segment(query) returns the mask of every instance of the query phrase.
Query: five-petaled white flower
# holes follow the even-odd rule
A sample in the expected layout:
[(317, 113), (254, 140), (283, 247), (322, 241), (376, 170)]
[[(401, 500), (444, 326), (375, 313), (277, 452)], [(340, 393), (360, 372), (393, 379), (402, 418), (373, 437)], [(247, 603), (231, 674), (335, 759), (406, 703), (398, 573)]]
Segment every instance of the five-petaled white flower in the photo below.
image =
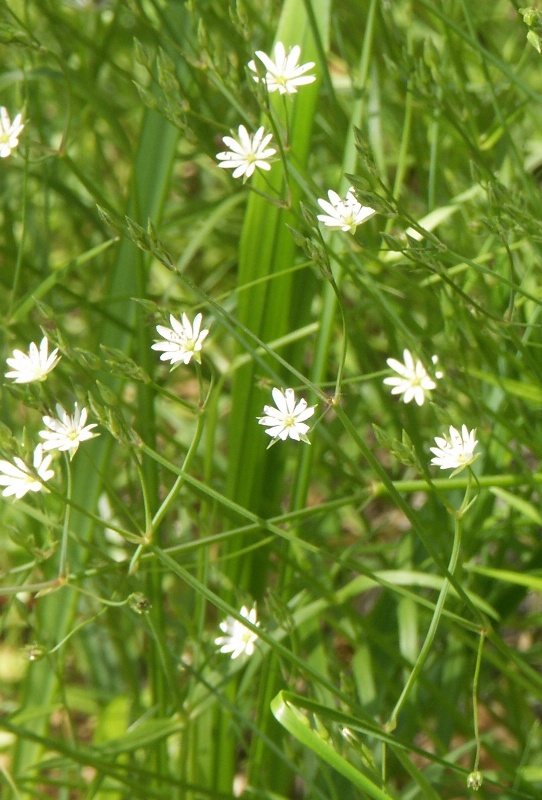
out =
[(152, 349), (162, 351), (161, 360), (171, 362), (172, 368), (180, 361), (187, 365), (193, 357), (197, 362), (201, 364), (201, 352), (203, 343), (209, 332), (208, 328), (201, 330), (202, 314), (198, 312), (192, 324), (184, 312), (180, 321), (170, 314), (171, 329), (161, 325), (156, 326), (156, 330), (166, 341), (159, 341), (152, 345)]
[(333, 190), (328, 191), (329, 202), (323, 199), (318, 199), (318, 203), (326, 213), (317, 216), (318, 220), (331, 229), (340, 230), (347, 232), (355, 233), (357, 226), (365, 222), (378, 212), (374, 209), (362, 206), (355, 197), (354, 188), (350, 187), (347, 192), (344, 200)]
[(43, 381), (49, 373), (55, 368), (61, 358), (57, 356), (58, 348), (55, 348), (49, 356), (48, 351), (49, 341), (45, 336), (41, 341), (39, 349), (33, 341), (30, 345), (28, 354), (16, 349), (14, 350), (11, 358), (6, 359), (7, 363), (13, 370), (7, 373), (4, 377), (13, 379), (16, 383), (28, 383), (36, 381)]
[(462, 425), (461, 432), (452, 426), (449, 429), (449, 435), (444, 433), (442, 437), (435, 437), (436, 447), (429, 448), (435, 457), (431, 460), (431, 464), (438, 466), (442, 469), (455, 469), (454, 475), (461, 470), (475, 461), (479, 454), (473, 453), (478, 442), (475, 438), (476, 433), (476, 429), (469, 431), (466, 425)]
[[(254, 647), (258, 637), (257, 634), (245, 625), (239, 620), (229, 615), (225, 620), (220, 623), (220, 628), (224, 635), (220, 636), (215, 639), (215, 644), (220, 647), (219, 652), (231, 654), (231, 659), (235, 659), (244, 653), (250, 657), (254, 651)], [(256, 607), (254, 606), (249, 610), (247, 606), (243, 606), (240, 610), (240, 616), (247, 620), (254, 626), (259, 627), (259, 623), (257, 617)]]
[(7, 110), (4, 106), (0, 106), (0, 158), (6, 158), (11, 154), (12, 150), (17, 147), (19, 142), (18, 138), (24, 127), (22, 121), (22, 114), (18, 113), (12, 122)]
[(216, 157), (220, 162), (218, 166), (222, 168), (233, 169), (233, 178), (244, 176), (244, 180), (249, 179), (256, 169), (270, 170), (272, 166), (266, 161), (276, 153), (276, 149), (267, 146), (273, 137), (271, 133), (265, 134), (265, 130), (262, 125), (252, 137), (244, 126), (240, 125), (238, 129), (238, 140), (229, 136), (223, 136), (223, 143), (228, 146), (231, 150), (218, 153)]
[(75, 454), (80, 443), (99, 435), (91, 430), (98, 424), (86, 425), (88, 413), (86, 408), (79, 409), (75, 402), (73, 416), (69, 415), (60, 404), (56, 404), (57, 417), (43, 416), (43, 422), (49, 430), (43, 430), (38, 434), (44, 439), (43, 450), (50, 450), (69, 451), (70, 461)]
[(295, 440), (310, 443), (306, 435), (310, 427), (304, 422), (315, 413), (315, 406), (309, 406), (305, 400), (301, 399), (296, 404), (294, 389), (288, 388), (284, 391), (273, 387), (272, 394), (277, 408), (268, 405), (264, 405), (264, 416), (258, 418), (258, 423), (267, 427), (266, 433), (274, 438), (269, 447), (279, 439), (285, 440), (289, 437)]
[(308, 62), (298, 66), (301, 50), (298, 45), (293, 46), (287, 55), (283, 42), (277, 42), (274, 49), (274, 60), (262, 51), (257, 50), (255, 54), (265, 67), (267, 71), (264, 77), (260, 78), (255, 60), (250, 61), (248, 65), (249, 69), (256, 74), (253, 76), (255, 81), (263, 80), (269, 92), (278, 91), (282, 94), (291, 94), (297, 92), (297, 87), (311, 83), (317, 79), (314, 75), (305, 75), (306, 72), (315, 66), (315, 62)]
[[(425, 395), (436, 387), (435, 381), (430, 377), (421, 361), (415, 361), (410, 351), (406, 348), (403, 352), (404, 363), (392, 358), (387, 359), (387, 363), (399, 376), (384, 378), (384, 384), (392, 386), (391, 395), (401, 394), (404, 402), (409, 403), (413, 398), (418, 405), (422, 406), (425, 400)], [(433, 376), (438, 379), (442, 377), (442, 372), (436, 371)], [(433, 355), (432, 360), (435, 365), (438, 361), (438, 357)]]
[(43, 455), (43, 446), (39, 443), (34, 450), (33, 459), (33, 468), (29, 467), (20, 457), (14, 457), (14, 463), (4, 460), (0, 460), (0, 485), (5, 487), (2, 492), (3, 496), (14, 495), (16, 499), (20, 499), (30, 491), (34, 492), (47, 491), (44, 483), (54, 476), (54, 471), (49, 468), (53, 455)]

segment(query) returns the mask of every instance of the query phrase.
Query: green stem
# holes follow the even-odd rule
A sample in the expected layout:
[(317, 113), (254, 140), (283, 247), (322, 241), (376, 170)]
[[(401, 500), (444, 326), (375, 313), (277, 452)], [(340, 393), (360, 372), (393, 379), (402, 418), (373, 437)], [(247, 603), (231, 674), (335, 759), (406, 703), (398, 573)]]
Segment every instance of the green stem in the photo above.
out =
[[(419, 676), (429, 654), (440, 621), (450, 584), (449, 580), (445, 577), (435, 608), (429, 629), (419, 655), (399, 698), (385, 727), (386, 731), (391, 732), (396, 728), (397, 718)], [(459, 554), (462, 532), (460, 519), (456, 518), (453, 547), (447, 571), (454, 576)]]
[(71, 629), (67, 635), (52, 648), (46, 652), (49, 655), (53, 654), (63, 647), (69, 640), (87, 625), (94, 622), (106, 612), (107, 608), (102, 608), (101, 610), (91, 617), (83, 620), (80, 624)]
[[(290, 189), (288, 161), (286, 155), (286, 148), (289, 147), (288, 142), (289, 137), (288, 122), (288, 115), (286, 105), (284, 105), (285, 111), (285, 119), (284, 132), (286, 141), (286, 147), (283, 141), (280, 120), (276, 110), (273, 106), (268, 96), (265, 110), (276, 143), (279, 149), (279, 155), (283, 168), (284, 186), (286, 199), (280, 201), (279, 205), (283, 207), (291, 207), (291, 193)], [(266, 197), (254, 187), (250, 186), (256, 193)], [(264, 173), (263, 177), (268, 181)]]
[[(530, 473), (523, 475), (508, 474), (477, 476), (477, 482), (480, 488), (493, 488), (518, 487), (532, 484), (537, 485), (542, 484), (542, 473)], [(466, 490), (471, 480), (467, 475), (463, 477), (434, 479), (430, 482), (433, 487), (440, 490)], [(423, 479), (393, 481), (392, 485), (395, 491), (404, 494), (411, 494), (428, 489), (427, 481)], [(390, 492), (389, 486), (381, 482), (374, 481), (368, 488), (373, 497), (379, 497)]]
[(486, 631), (482, 630), (480, 634), (480, 638), (474, 675), (472, 692), (473, 718), (474, 736), (476, 744), (476, 751), (473, 771), (478, 771), (481, 746), (479, 727), (478, 702), (478, 688), (482, 657), (484, 643), (485, 641)]
[(7, 770), (0, 761), (0, 772), (5, 780), (6, 784), (8, 784), (11, 789), (13, 796), (16, 800), (21, 800), (22, 796), (19, 792), (11, 776)]
[[(170, 491), (158, 510), (153, 517), (150, 530), (148, 534), (151, 538), (154, 533), (169, 510), (177, 496), (184, 482), (184, 475), (179, 475)], [(196, 431), (181, 468), (183, 473), (187, 472), (199, 444), (203, 430), (205, 401), (204, 401), (197, 418)], [(200, 400), (203, 395), (203, 389), (201, 371), (198, 364), (197, 372), (200, 391)]]
[(145, 477), (142, 466), (136, 454), (134, 460), (139, 477), (143, 502), (144, 507), (145, 525), (145, 534), (142, 538), (141, 542), (136, 549), (130, 563), (129, 570), (129, 574), (133, 574), (137, 567), (140, 558), (148, 542), (148, 533), (152, 527), (152, 518), (150, 505)]
[(337, 305), (341, 318), (341, 338), (340, 355), (336, 379), (334, 400), (338, 402), (340, 398), (345, 362), (346, 364), (347, 346), (347, 328), (345, 315), (339, 288), (332, 274), (329, 280), (335, 296)]
[[(430, 129), (430, 152), (428, 190), (428, 210), (431, 211), (436, 207), (436, 189), (438, 178), (439, 161), (438, 163), (441, 111), (442, 85), (436, 84), (436, 101), (433, 113), (433, 117)], [(445, 49), (442, 56), (442, 60), (441, 64), (443, 68), (447, 61), (447, 50)]]
[[(411, 133), (412, 121), (413, 99), (412, 91), (411, 87), (412, 81), (408, 80), (406, 88), (405, 105), (405, 111), (401, 141), (397, 161), (396, 173), (392, 193), (392, 197), (396, 203), (399, 199), (408, 165), (408, 152)], [(407, 28), (407, 35), (406, 50), (409, 57), (413, 59), (412, 34), (412, 28), (409, 24)], [(391, 218), (386, 221), (385, 232), (389, 233), (392, 229), (395, 221)]]
[(70, 526), (71, 507), (72, 485), (71, 465), (69, 457), (66, 454), (66, 478), (67, 486), (65, 511), (60, 551), (59, 574), (59, 581), (67, 579), (67, 557), (69, 530)]
[(12, 289), (9, 306), (6, 318), (10, 319), (13, 309), (17, 293), (21, 269), (26, 236), (28, 212), (28, 176), (29, 170), (28, 147), (27, 145), (25, 155), (25, 159), (23, 178), (22, 205), (22, 210), (21, 231), (19, 245), (17, 253)]
[(133, 575), (144, 549), (152, 542), (155, 533), (178, 495), (186, 479), (186, 474), (200, 442), (204, 425), (204, 411), (212, 386), (204, 400), (204, 390), (200, 367), (196, 364), (200, 393), (200, 411), (198, 412), (196, 430), (193, 438), (182, 465), (181, 472), (178, 476), (168, 494), (152, 518), (147, 528), (143, 542), (138, 547), (131, 561), (129, 573)]

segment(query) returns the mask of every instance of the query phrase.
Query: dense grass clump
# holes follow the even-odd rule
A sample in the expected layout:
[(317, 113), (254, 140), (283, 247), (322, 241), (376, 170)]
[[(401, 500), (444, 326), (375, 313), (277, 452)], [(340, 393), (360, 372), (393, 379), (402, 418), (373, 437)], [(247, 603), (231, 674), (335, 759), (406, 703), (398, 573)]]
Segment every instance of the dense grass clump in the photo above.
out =
[(417, 800), (477, 796), (513, 800), (539, 797), (542, 780), (539, 660), (542, 403), (541, 321), (542, 12), (504, 0), (430, 2), (426, 0), (190, 0), (0, 0), (0, 292), (3, 377), (0, 435), (1, 520), (0, 761), (2, 799), (216, 800), (240, 796), (272, 800)]

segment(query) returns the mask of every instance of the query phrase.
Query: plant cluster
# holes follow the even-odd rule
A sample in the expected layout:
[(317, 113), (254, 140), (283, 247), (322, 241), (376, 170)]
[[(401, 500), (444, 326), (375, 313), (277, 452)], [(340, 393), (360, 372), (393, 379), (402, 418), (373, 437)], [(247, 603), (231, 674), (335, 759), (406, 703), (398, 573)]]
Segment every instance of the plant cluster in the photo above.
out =
[(8, 688), (0, 703), (0, 767), (7, 798), (307, 798), (450, 799), (471, 792), (508, 800), (535, 799), (542, 780), (538, 622), (542, 385), (539, 267), (542, 88), (538, 9), (495, 3), (328, 0), (212, 0), (0, 1), (0, 129), (3, 383), (0, 464), (2, 494), (0, 682)]

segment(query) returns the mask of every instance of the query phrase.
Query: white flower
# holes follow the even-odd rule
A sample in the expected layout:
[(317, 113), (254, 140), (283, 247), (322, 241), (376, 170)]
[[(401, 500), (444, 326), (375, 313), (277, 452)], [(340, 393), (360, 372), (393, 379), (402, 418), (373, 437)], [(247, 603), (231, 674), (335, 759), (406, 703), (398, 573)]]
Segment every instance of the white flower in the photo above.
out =
[(6, 359), (8, 366), (12, 367), (12, 371), (7, 373), (4, 377), (13, 379), (17, 383), (27, 383), (37, 381), (43, 381), (49, 373), (55, 368), (61, 357), (57, 357), (58, 349), (56, 347), (50, 355), (48, 353), (48, 340), (45, 336), (41, 342), (39, 349), (33, 341), (30, 345), (28, 355), (19, 350), (14, 350), (11, 358)]
[(289, 437), (295, 440), (310, 443), (306, 435), (310, 426), (304, 422), (315, 413), (315, 406), (309, 406), (303, 398), (296, 404), (294, 389), (289, 388), (284, 391), (273, 387), (272, 394), (277, 408), (268, 405), (264, 406), (264, 416), (258, 418), (259, 424), (269, 427), (265, 432), (272, 437), (273, 441), (269, 446), (279, 439), (285, 440)]
[(353, 187), (349, 187), (344, 201), (333, 189), (328, 191), (329, 202), (323, 199), (318, 199), (318, 203), (326, 213), (317, 216), (317, 219), (328, 227), (334, 229), (355, 233), (357, 226), (365, 222), (377, 213), (373, 208), (362, 206), (357, 200), (355, 196)]
[(314, 82), (317, 77), (304, 74), (315, 66), (315, 62), (308, 62), (302, 65), (298, 65), (301, 51), (299, 45), (294, 45), (287, 55), (283, 42), (277, 42), (274, 49), (274, 61), (265, 53), (257, 50), (255, 54), (260, 60), (267, 70), (265, 77), (261, 79), (258, 74), (258, 69), (254, 60), (250, 61), (248, 66), (251, 71), (256, 73), (253, 77), (255, 81), (263, 80), (269, 92), (278, 91), (282, 94), (292, 94), (297, 92), (297, 87)]
[(272, 138), (272, 134), (266, 134), (262, 125), (252, 137), (242, 124), (238, 129), (238, 141), (231, 136), (223, 136), (223, 143), (228, 146), (231, 150), (218, 153), (216, 157), (220, 162), (218, 166), (222, 168), (233, 169), (233, 178), (244, 176), (246, 180), (253, 174), (256, 168), (270, 171), (271, 167), (267, 160), (276, 153), (276, 149), (267, 147)]
[(56, 404), (57, 418), (44, 416), (43, 421), (49, 430), (43, 430), (39, 434), (45, 441), (43, 445), (43, 450), (50, 450), (69, 451), (70, 461), (75, 454), (80, 443), (99, 435), (91, 431), (97, 424), (86, 425), (88, 413), (86, 408), (79, 409), (75, 402), (73, 416), (69, 415), (60, 404)]
[(38, 444), (34, 450), (33, 459), (33, 469), (28, 466), (20, 457), (14, 457), (14, 464), (4, 460), (0, 460), (0, 485), (5, 487), (2, 492), (3, 496), (15, 495), (16, 499), (20, 499), (30, 491), (34, 492), (47, 491), (44, 483), (54, 476), (54, 471), (49, 468), (52, 459), (51, 455), (43, 455), (42, 445)]
[(22, 121), (22, 114), (17, 114), (11, 122), (7, 109), (3, 106), (0, 106), (0, 158), (8, 157), (11, 153), (18, 145), (18, 138), (24, 127)]
[(171, 329), (161, 325), (156, 326), (156, 331), (166, 340), (157, 342), (152, 345), (152, 349), (163, 352), (159, 359), (171, 362), (172, 369), (179, 361), (188, 364), (193, 357), (197, 362), (201, 364), (201, 352), (203, 343), (209, 332), (208, 328), (201, 330), (202, 314), (198, 312), (192, 324), (186, 314), (182, 313), (182, 322), (170, 314)]
[[(401, 394), (404, 402), (409, 403), (413, 398), (418, 405), (422, 406), (425, 400), (425, 394), (436, 388), (436, 383), (428, 374), (423, 364), (419, 360), (415, 362), (410, 351), (406, 348), (403, 352), (404, 363), (392, 358), (387, 359), (387, 364), (399, 375), (383, 379), (385, 384), (393, 387), (391, 391), (392, 395)], [(438, 371), (434, 374), (436, 378), (442, 377), (442, 372)], [(432, 360), (435, 365), (438, 360), (437, 356), (433, 356)]]
[[(215, 639), (215, 644), (220, 647), (219, 653), (231, 653), (231, 658), (235, 659), (244, 653), (249, 657), (254, 651), (254, 646), (258, 637), (256, 633), (247, 627), (237, 619), (229, 615), (219, 626), (224, 635), (220, 636)], [(259, 627), (259, 623), (257, 620), (257, 614), (255, 605), (250, 611), (247, 606), (243, 606), (240, 610), (240, 616), (246, 619), (254, 626)]]
[(436, 447), (429, 448), (435, 457), (431, 460), (431, 464), (438, 466), (442, 469), (452, 469), (460, 471), (465, 467), (471, 464), (475, 461), (479, 454), (474, 454), (475, 448), (478, 442), (475, 438), (476, 430), (469, 431), (463, 424), (460, 432), (451, 425), (449, 429), (449, 435), (443, 433), (443, 437), (435, 437)]

